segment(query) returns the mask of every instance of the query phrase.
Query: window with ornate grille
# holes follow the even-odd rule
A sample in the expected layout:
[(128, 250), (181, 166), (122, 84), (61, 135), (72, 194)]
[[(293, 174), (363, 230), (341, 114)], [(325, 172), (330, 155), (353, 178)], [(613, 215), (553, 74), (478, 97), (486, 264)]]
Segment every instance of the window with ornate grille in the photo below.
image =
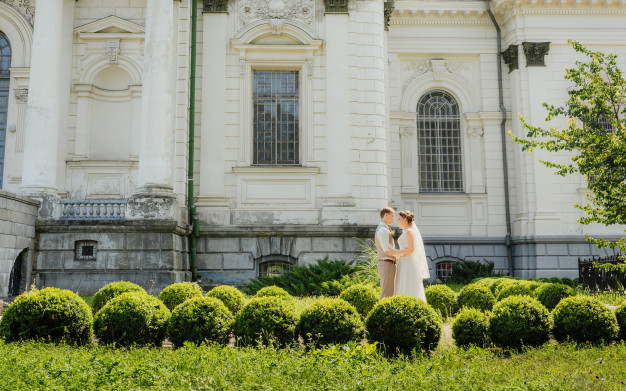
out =
[(254, 115), (253, 126), (254, 139), (253, 144), (253, 165), (296, 165), (300, 164), (299, 149), (299, 106), (300, 100), (299, 71), (255, 70), (253, 74), (253, 111)]
[(4, 33), (0, 31), (0, 74), (8, 74), (10, 66), (11, 60), (11, 48), (10, 43), (7, 37)]
[(259, 264), (259, 277), (264, 275), (269, 276), (278, 276), (282, 274), (291, 268), (291, 263), (285, 261), (279, 260), (271, 260)]
[(463, 192), (463, 177), (460, 115), (458, 105), (455, 99), (445, 91), (434, 90), (425, 94), (419, 101), (417, 107), (417, 128), (420, 184), (420, 192)]

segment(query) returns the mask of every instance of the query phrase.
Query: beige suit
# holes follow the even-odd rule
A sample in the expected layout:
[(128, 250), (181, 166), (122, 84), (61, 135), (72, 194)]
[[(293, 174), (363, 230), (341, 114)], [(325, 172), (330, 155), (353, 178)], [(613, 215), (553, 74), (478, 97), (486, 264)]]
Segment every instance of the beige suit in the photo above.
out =
[[(378, 272), (381, 282), (381, 292), (380, 299), (387, 297), (393, 296), (395, 291), (395, 282), (396, 266), (394, 257), (386, 255), (385, 252), (395, 248), (393, 240), (388, 226), (381, 222), (378, 226), (375, 235), (375, 242), (379, 261), (378, 264)], [(394, 262), (381, 261), (385, 259), (394, 260)]]

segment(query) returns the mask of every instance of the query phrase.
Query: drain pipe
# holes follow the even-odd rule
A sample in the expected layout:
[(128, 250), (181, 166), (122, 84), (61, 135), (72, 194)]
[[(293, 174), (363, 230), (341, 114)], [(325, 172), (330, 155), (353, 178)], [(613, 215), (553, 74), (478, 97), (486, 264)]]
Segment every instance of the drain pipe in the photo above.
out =
[(496, 30), (497, 36), (497, 60), (498, 80), (499, 102), (499, 106), (502, 116), (500, 127), (501, 127), (501, 143), (503, 167), (503, 180), (505, 204), (506, 226), (506, 233), (505, 242), (507, 249), (507, 258), (509, 273), (512, 277), (514, 273), (514, 266), (512, 252), (512, 246), (511, 235), (512, 231), (511, 224), (510, 198), (509, 191), (508, 163), (506, 145), (507, 134), (506, 129), (506, 125), (507, 117), (506, 108), (504, 104), (503, 83), (502, 64), (502, 55), (501, 30), (491, 9), (490, 0), (486, 0), (487, 8), (487, 12)]
[(190, 263), (190, 267), (192, 275), (192, 281), (197, 281), (198, 277), (197, 270), (197, 241), (199, 234), (197, 211), (194, 200), (194, 163), (195, 141), (195, 108), (196, 86), (196, 74), (197, 52), (196, 48), (197, 40), (197, 9), (198, 7), (197, 0), (191, 0), (192, 11), (191, 18), (191, 34), (190, 38), (191, 42), (190, 80), (189, 107), (188, 169), (187, 178), (187, 205), (189, 213), (189, 220), (192, 227), (192, 231), (188, 237)]

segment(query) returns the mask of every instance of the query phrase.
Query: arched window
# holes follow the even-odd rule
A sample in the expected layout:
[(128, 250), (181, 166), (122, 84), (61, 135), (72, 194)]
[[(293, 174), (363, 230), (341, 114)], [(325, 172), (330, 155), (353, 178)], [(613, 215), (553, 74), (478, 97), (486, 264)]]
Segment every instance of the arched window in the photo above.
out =
[(444, 281), (449, 279), (454, 276), (453, 275), (453, 268), (452, 266), (457, 263), (456, 262), (450, 261), (442, 261), (437, 263), (435, 267), (436, 271), (436, 276), (438, 280)]
[(4, 75), (9, 73), (9, 71), (11, 60), (11, 48), (10, 43), (7, 37), (4, 33), (0, 31), (0, 74)]
[(290, 269), (296, 262), (294, 258), (290, 256), (280, 255), (272, 255), (264, 256), (256, 260), (258, 267), (258, 275), (261, 276), (265, 275), (270, 276), (277, 276), (282, 274), (286, 271)]
[(419, 101), (417, 107), (417, 129), (419, 164), (420, 192), (463, 192), (462, 155), (459, 106), (456, 101), (449, 93), (439, 90), (434, 90), (425, 94)]

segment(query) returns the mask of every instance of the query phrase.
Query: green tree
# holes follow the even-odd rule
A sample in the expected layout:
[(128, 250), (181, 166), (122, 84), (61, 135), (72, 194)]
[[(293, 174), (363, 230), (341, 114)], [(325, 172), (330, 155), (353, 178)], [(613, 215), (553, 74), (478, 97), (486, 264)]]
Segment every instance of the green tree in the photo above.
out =
[[(626, 224), (626, 81), (622, 70), (618, 67), (616, 55), (589, 50), (577, 41), (567, 41), (575, 50), (587, 57), (587, 62), (575, 61), (575, 67), (566, 70), (565, 79), (569, 80), (576, 86), (568, 91), (569, 98), (562, 108), (543, 103), (548, 112), (546, 121), (551, 121), (554, 117), (564, 116), (568, 118), (566, 130), (553, 127), (546, 129), (530, 125), (520, 116), (524, 129), (528, 132), (525, 140), (510, 133), (514, 141), (522, 145), (524, 151), (531, 151), (537, 147), (551, 152), (572, 151), (571, 162), (564, 164), (543, 160), (539, 160), (547, 166), (556, 169), (557, 174), (562, 176), (580, 172), (587, 180), (590, 193), (587, 205), (574, 205), (584, 211), (584, 216), (578, 221), (583, 224), (600, 223), (605, 225)], [(587, 237), (588, 240), (603, 247), (617, 247), (626, 252), (626, 237), (614, 243), (603, 239)]]

